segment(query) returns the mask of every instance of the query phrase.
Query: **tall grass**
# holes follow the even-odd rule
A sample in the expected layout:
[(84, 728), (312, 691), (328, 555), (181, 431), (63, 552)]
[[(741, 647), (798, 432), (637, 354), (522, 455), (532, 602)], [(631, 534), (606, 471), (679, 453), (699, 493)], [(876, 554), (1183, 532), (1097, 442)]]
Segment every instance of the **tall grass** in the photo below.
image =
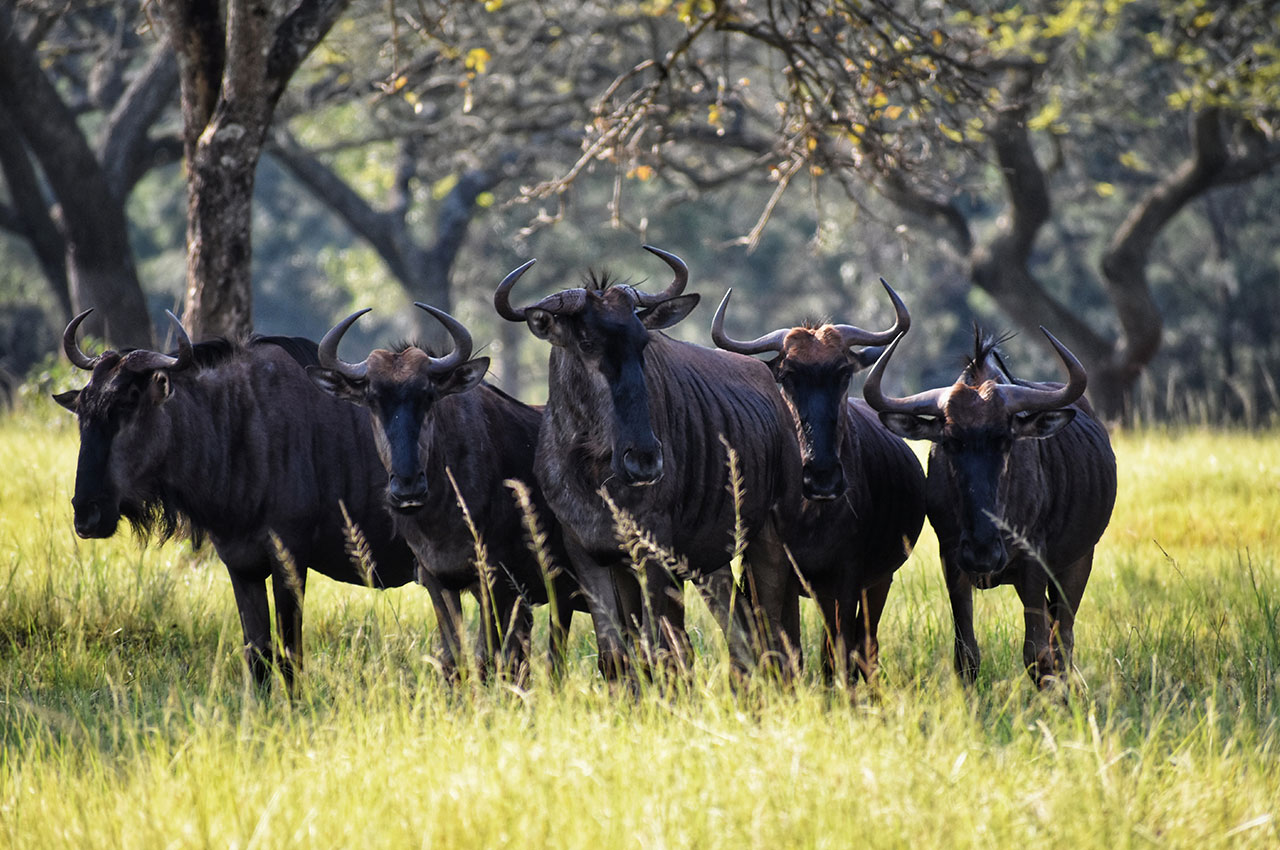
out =
[[(233, 596), (219, 561), (182, 543), (148, 547), (123, 532), (107, 541), (80, 541), (72, 533), (69, 505), (77, 440), (73, 428), (26, 417), (0, 422), (0, 845), (7, 847), (837, 847), (1171, 846), (1274, 847), (1280, 844), (1280, 601), (1274, 530), (1280, 526), (1280, 436), (1146, 431), (1115, 436), (1121, 490), (1111, 526), (1100, 547), (1077, 625), (1078, 692), (1068, 700), (1038, 694), (1020, 668), (1021, 611), (1007, 587), (978, 594), (974, 615), (984, 663), (977, 685), (963, 688), (950, 668), (951, 624), (932, 535), (927, 531), (896, 581), (882, 622), (882, 675), (851, 696), (819, 685), (820, 620), (807, 610), (803, 646), (810, 670), (788, 688), (763, 679), (733, 688), (723, 637), (691, 592), (690, 629), (697, 662), (685, 687), (614, 690), (598, 679), (589, 624), (578, 615), (565, 675), (552, 678), (540, 653), (523, 688), (501, 681), (449, 684), (432, 663), (435, 625), (426, 594), (413, 587), (381, 592), (315, 578), (307, 584), (303, 672), (295, 698), (256, 695), (244, 674)], [(545, 609), (534, 640), (546, 641)]]

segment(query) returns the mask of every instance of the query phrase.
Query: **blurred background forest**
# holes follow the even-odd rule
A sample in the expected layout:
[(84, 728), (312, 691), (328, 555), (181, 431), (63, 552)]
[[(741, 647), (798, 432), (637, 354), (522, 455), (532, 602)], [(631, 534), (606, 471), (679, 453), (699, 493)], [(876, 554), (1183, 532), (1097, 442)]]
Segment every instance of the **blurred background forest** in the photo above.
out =
[[(494, 360), (494, 381), (522, 398), (541, 400), (546, 345), (494, 315), (490, 295), (503, 274), (532, 256), (540, 260), (521, 285), (525, 299), (576, 283), (588, 268), (665, 282), (665, 268), (639, 248), (646, 241), (684, 257), (704, 303), (675, 334), (708, 345), (710, 318), (726, 287), (735, 287), (727, 328), (739, 339), (815, 318), (886, 328), (893, 315), (876, 280), (884, 276), (910, 306), (914, 324), (893, 366), (892, 390), (912, 392), (954, 380), (976, 323), (994, 332), (1018, 332), (1004, 347), (1016, 375), (1056, 380), (1058, 366), (1034, 327), (1046, 325), (1090, 368), (1092, 399), (1111, 420), (1272, 424), (1280, 407), (1280, 137), (1280, 11), (1275, 3), (1180, 0), (1031, 0), (1007, 11), (985, 2), (595, 0), (299, 0), (290, 4), (169, 0), (0, 0), (0, 382), (11, 395), (27, 376), (43, 391), (66, 321), (95, 306), (97, 345), (163, 346), (168, 308), (201, 334), (260, 332), (317, 337), (353, 309), (374, 307), (343, 344), (346, 356), (438, 332), (411, 302), (428, 301), (459, 316)], [(263, 58), (258, 78), (242, 69)]]

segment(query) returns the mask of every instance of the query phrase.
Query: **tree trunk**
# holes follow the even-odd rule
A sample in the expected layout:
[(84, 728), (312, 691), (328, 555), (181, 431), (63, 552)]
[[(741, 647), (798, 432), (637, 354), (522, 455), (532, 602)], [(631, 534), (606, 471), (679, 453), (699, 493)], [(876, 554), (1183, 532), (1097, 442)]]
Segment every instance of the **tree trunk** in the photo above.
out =
[(151, 347), (152, 333), (145, 300), (133, 262), (122, 198), (112, 192), (104, 171), (72, 115), (18, 33), (10, 5), (0, 3), (0, 109), (5, 109), (37, 162), (60, 206), (60, 230), (66, 246), (67, 276), (73, 309), (95, 308), (96, 314), (87, 329), (105, 337), (111, 345)]
[(179, 60), (184, 122), (184, 144), (188, 167), (187, 286), (184, 319), (194, 338), (247, 336), (252, 328), (251, 231), (254, 178), (265, 135), (279, 98), (298, 65), (324, 36), (350, 0), (302, 0), (285, 13), (280, 4), (263, 0), (228, 0), (224, 19), (218, 0), (162, 0), (161, 4)]

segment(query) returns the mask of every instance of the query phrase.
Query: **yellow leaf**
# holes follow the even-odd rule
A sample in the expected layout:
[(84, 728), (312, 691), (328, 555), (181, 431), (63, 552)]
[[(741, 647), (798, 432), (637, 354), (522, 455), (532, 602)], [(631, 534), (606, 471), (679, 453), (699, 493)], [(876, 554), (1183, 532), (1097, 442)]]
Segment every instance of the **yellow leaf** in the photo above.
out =
[(1103, 181), (1096, 183), (1094, 188), (1096, 193), (1101, 197), (1105, 198), (1110, 197), (1115, 194), (1115, 187), (1112, 183)]
[(892, 105), (885, 108), (884, 113), (885, 117), (891, 120), (897, 120), (900, 116), (903, 110), (903, 107), (896, 105)]
[(947, 138), (952, 141), (958, 143), (964, 142), (964, 135), (959, 131), (939, 122), (938, 127), (939, 131)]
[(877, 108), (885, 106), (888, 102), (888, 96), (882, 91), (877, 91), (870, 100), (870, 106)]
[(486, 0), (484, 7), (487, 12), (494, 12), (502, 8), (503, 4), (503, 0)]
[(627, 175), (630, 178), (634, 178), (643, 181), (647, 181), (651, 179), (654, 173), (653, 168), (647, 165), (640, 165), (630, 170)]
[[(495, 197), (493, 193), (487, 191), (477, 194), (475, 201), (476, 205), (482, 208), (487, 208), (492, 206), (495, 202)], [(500, 0), (498, 0), (498, 5), (501, 5)]]
[(465, 61), (465, 67), (476, 71), (477, 73), (482, 74), (486, 71), (487, 63), (491, 58), (491, 54), (484, 48), (477, 47), (470, 50), (467, 55)]
[(404, 75), (400, 75), (395, 80), (392, 88), (393, 92), (397, 92), (405, 86), (407, 82), (407, 77)]

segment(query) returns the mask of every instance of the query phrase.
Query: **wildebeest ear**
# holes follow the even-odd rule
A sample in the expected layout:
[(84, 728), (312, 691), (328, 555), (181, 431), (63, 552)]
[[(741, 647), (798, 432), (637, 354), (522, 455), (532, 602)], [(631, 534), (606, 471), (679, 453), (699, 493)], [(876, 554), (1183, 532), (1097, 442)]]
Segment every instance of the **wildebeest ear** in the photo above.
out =
[(568, 343), (564, 322), (560, 321), (557, 315), (549, 311), (531, 307), (526, 311), (526, 324), (535, 336), (562, 347)]
[(437, 388), (441, 395), (465, 392), (473, 388), (479, 384), (486, 374), (490, 364), (490, 358), (486, 356), (472, 359), (464, 363), (452, 370), (437, 383)]
[(1074, 419), (1077, 410), (1070, 408), (1037, 412), (1024, 415), (1017, 415), (1013, 417), (1013, 431), (1015, 437), (1041, 439), (1051, 436), (1059, 431)]
[(683, 319), (695, 308), (701, 297), (697, 294), (688, 294), (666, 300), (637, 314), (644, 327), (651, 330), (657, 330), (669, 328)]
[(314, 384), (323, 391), (336, 398), (356, 403), (362, 403), (364, 398), (363, 390), (366, 382), (361, 381), (358, 386), (336, 371), (313, 365), (307, 365), (305, 370)]
[(60, 405), (73, 413), (77, 411), (78, 401), (81, 390), (70, 390), (60, 393), (52, 394), (52, 398)]
[(905, 439), (930, 440), (937, 440), (942, 436), (943, 422), (939, 417), (923, 416), (908, 413), (890, 412), (880, 412), (879, 416), (883, 424), (893, 433)]
[(170, 397), (172, 393), (172, 383), (168, 374), (163, 371), (157, 371), (152, 374), (151, 380), (149, 385), (152, 396), (152, 400), (157, 404), (162, 403)]

